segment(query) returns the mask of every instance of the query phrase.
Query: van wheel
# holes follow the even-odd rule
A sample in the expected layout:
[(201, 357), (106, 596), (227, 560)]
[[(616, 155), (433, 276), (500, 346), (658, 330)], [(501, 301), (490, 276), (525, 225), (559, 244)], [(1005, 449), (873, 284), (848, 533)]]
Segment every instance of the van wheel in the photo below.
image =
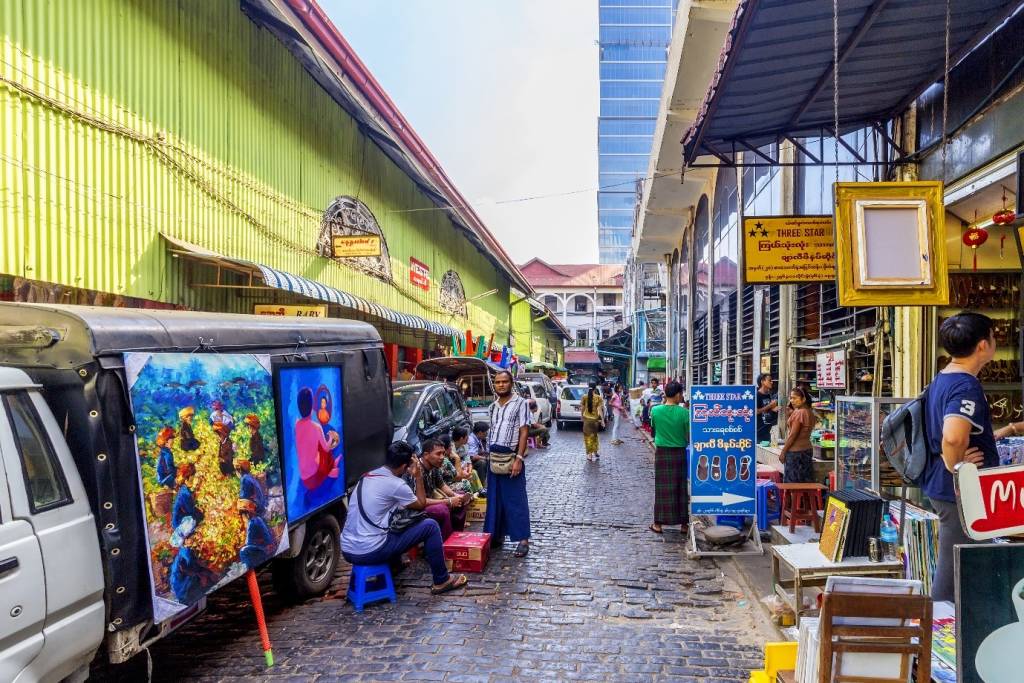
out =
[(566, 423), (563, 421), (558, 421), (557, 425), (559, 430), (562, 430), (566, 429)]
[(325, 514), (307, 522), (307, 529), (302, 548), (295, 558), (275, 561), (273, 568), (273, 578), (275, 587), (281, 592), (295, 599), (302, 600), (323, 594), (330, 585), (339, 563), (340, 551), (340, 527), (334, 515)]

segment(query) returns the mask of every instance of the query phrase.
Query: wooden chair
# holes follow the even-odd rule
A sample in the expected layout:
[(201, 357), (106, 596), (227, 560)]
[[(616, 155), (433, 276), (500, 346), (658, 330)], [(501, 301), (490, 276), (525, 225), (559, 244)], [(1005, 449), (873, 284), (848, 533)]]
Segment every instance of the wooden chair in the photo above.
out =
[(826, 489), (822, 484), (812, 483), (784, 483), (775, 485), (781, 495), (781, 507), (780, 524), (789, 526), (789, 531), (794, 532), (797, 522), (806, 522), (813, 526), (815, 532), (820, 533), (821, 529), (821, 521), (817, 512), (823, 509), (823, 493)]
[[(931, 671), (932, 603), (928, 596), (916, 595), (883, 595), (864, 593), (837, 593), (825, 592), (823, 598), (819, 630), (820, 638), (819, 683), (906, 683), (910, 675), (913, 657), (917, 658), (917, 683), (929, 683)], [(901, 654), (900, 674), (893, 678), (849, 676), (841, 671), (843, 653)], [(832, 622), (840, 616), (860, 620), (868, 618), (885, 618), (899, 620), (897, 625), (836, 625)], [(836, 668), (833, 678), (833, 660)]]

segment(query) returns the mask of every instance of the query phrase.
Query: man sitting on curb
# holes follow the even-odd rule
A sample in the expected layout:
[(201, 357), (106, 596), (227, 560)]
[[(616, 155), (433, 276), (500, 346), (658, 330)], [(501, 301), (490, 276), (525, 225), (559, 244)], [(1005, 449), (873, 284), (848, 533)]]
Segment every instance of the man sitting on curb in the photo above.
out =
[[(469, 582), (465, 575), (450, 575), (445, 564), (440, 527), (434, 519), (425, 518), (398, 533), (389, 530), (391, 514), (402, 509), (423, 510), (427, 505), (423, 473), (413, 448), (405, 442), (395, 442), (388, 447), (384, 465), (364, 475), (350, 498), (349, 510), (341, 537), (341, 549), (346, 560), (355, 565), (400, 564), (401, 555), (410, 548), (423, 542), (425, 556), (431, 568), (433, 580), (432, 593), (436, 595), (464, 586)], [(401, 477), (409, 473), (416, 484), (411, 491)]]
[(550, 440), (550, 434), (548, 429), (542, 424), (539, 408), (536, 400), (530, 399), (528, 403), (530, 410), (530, 417), (531, 423), (529, 426), (528, 436), (536, 439), (539, 448), (544, 449), (548, 448)]
[(480, 421), (473, 424), (472, 429), (467, 445), (467, 453), (472, 463), (473, 468), (477, 473), (482, 483), (486, 486), (488, 469), (488, 463), (487, 458), (488, 454), (487, 437), (489, 429), (488, 423)]

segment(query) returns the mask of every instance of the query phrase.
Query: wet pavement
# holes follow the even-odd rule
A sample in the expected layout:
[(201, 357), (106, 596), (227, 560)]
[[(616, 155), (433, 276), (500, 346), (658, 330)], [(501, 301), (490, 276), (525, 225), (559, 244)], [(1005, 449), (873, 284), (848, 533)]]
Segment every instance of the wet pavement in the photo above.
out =
[[(483, 682), (515, 680), (648, 681), (747, 681), (750, 668), (760, 668), (761, 646), (770, 635), (754, 598), (744, 594), (731, 561), (687, 560), (683, 537), (673, 529), (658, 537), (649, 531), (653, 492), (653, 457), (647, 444), (628, 427), (624, 445), (610, 446), (603, 434), (601, 461), (587, 464), (579, 429), (555, 433), (550, 450), (536, 452), (526, 461), (533, 527), (531, 554), (525, 559), (512, 558), (512, 544), (493, 554), (484, 574), (471, 574), (468, 588), (439, 598), (429, 595), (430, 575), (422, 559), (396, 578), (398, 604), (377, 603), (359, 614), (343, 599), (348, 567), (344, 566), (327, 598), (287, 605), (272, 592), (269, 574), (260, 578), (276, 666), (267, 670), (244, 584), (240, 581), (213, 596), (205, 614), (151, 648), (153, 681), (424, 681)], [(122, 668), (95, 667), (92, 680), (146, 680), (146, 658), (143, 654)]]

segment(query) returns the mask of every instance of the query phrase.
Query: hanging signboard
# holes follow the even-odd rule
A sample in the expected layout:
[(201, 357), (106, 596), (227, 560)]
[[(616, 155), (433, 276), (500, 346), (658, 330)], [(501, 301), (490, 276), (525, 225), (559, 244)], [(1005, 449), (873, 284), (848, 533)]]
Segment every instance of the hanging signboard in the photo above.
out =
[(846, 350), (842, 348), (823, 352), (816, 353), (816, 385), (818, 389), (842, 389), (846, 387)]
[(255, 315), (277, 316), (288, 317), (305, 317), (324, 318), (328, 317), (328, 306), (324, 305), (285, 305), (263, 304), (256, 304), (253, 311)]
[(690, 515), (755, 515), (756, 480), (755, 440), (756, 432), (754, 387), (745, 385), (733, 386), (694, 386), (691, 392), (691, 442), (689, 460)]
[(430, 287), (430, 268), (424, 263), (410, 256), (409, 263), (410, 281), (412, 285), (425, 291), (429, 291)]
[(949, 305), (949, 281), (945, 235), (943, 185), (942, 181), (917, 181), (913, 182), (881, 182), (877, 183), (843, 182), (833, 184), (836, 203), (836, 244), (838, 299), (841, 306)]
[(832, 216), (765, 216), (744, 218), (743, 233), (744, 263), (744, 279), (746, 284), (798, 284), (812, 282), (832, 282), (836, 279), (833, 221)]
[(982, 540), (1024, 533), (1024, 465), (1017, 465), (979, 469), (972, 463), (962, 463), (956, 467), (955, 481), (958, 494), (957, 498), (963, 528), (971, 539)]
[(359, 257), (373, 257), (381, 255), (381, 239), (379, 235), (333, 235), (331, 239), (333, 258)]

